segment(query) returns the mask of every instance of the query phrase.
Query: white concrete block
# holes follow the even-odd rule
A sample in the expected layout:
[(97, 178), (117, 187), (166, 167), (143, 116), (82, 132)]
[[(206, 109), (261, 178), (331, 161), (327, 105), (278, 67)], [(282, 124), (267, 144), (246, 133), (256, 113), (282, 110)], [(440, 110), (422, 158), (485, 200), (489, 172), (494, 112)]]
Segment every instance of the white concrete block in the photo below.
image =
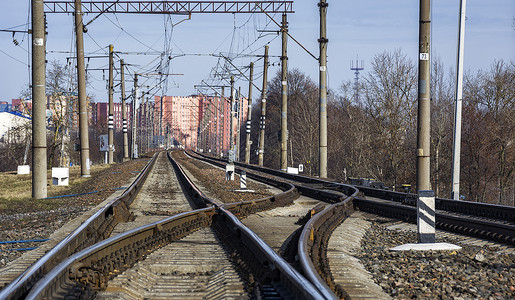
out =
[(28, 165), (22, 165), (18, 166), (17, 170), (17, 174), (19, 175), (30, 174), (30, 166)]
[(67, 186), (69, 183), (69, 168), (52, 168), (52, 173), (53, 185), (63, 186)]
[(294, 174), (299, 174), (299, 170), (298, 168), (288, 167), (287, 168), (287, 173)]

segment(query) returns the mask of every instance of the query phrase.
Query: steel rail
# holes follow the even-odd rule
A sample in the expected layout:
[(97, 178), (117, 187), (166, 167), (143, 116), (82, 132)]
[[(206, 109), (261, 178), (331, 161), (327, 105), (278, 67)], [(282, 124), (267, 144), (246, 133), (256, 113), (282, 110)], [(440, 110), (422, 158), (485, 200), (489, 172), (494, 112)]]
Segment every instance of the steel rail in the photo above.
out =
[[(69, 279), (71, 274), (75, 279), (84, 276), (92, 277), (101, 285), (97, 288), (103, 288), (107, 282), (110, 273), (116, 270), (121, 271), (143, 257), (151, 251), (161, 247), (166, 239), (169, 242), (181, 238), (191, 232), (205, 226), (212, 221), (212, 217), (215, 213), (215, 207), (209, 207), (172, 216), (163, 220), (149, 224), (133, 229), (99, 242), (69, 257), (54, 268), (31, 289), (26, 299), (42, 299), (63, 298), (67, 298), (65, 286), (74, 286), (79, 283)], [(117, 259), (114, 264), (107, 260), (116, 254)], [(176, 228), (187, 229), (188, 231), (177, 232)], [(97, 271), (103, 266), (103, 272)], [(132, 246), (140, 244), (139, 248)], [(93, 266), (86, 269), (85, 266)]]
[(262, 265), (267, 267), (270, 271), (268, 276), (271, 278), (278, 278), (283, 282), (283, 286), (287, 287), (293, 294), (295, 299), (335, 299), (326, 294), (320, 293), (318, 289), (280, 256), (254, 232), (243, 224), (237, 217), (223, 207), (219, 210), (226, 215), (233, 229), (242, 241), (247, 241), (247, 248), (252, 251), (256, 258), (260, 260)]
[(139, 191), (155, 162), (157, 155), (156, 153), (142, 171), (134, 182), (124, 191), (122, 195), (113, 199), (89, 218), (48, 252), (8, 285), (0, 291), (0, 299), (20, 299), (24, 297), (32, 287), (34, 283), (52, 269), (53, 265), (62, 260), (69, 255), (96, 242), (104, 238), (104, 236), (98, 236), (97, 231), (100, 228), (113, 228), (115, 224), (128, 217), (128, 212), (127, 208), (132, 202)]
[[(324, 248), (327, 246), (327, 242), (334, 229), (350, 215), (354, 212), (352, 201), (353, 197), (351, 196), (340, 200), (344, 201), (333, 204), (318, 213), (313, 213), (313, 215), (305, 225), (301, 232), (298, 243), (298, 254), (300, 265), (304, 274), (317, 288), (323, 294), (332, 299), (341, 299), (335, 293), (336, 288), (332, 282), (325, 256), (325, 252)], [(324, 270), (321, 270), (320, 266), (325, 266)], [(319, 275), (324, 274), (325, 279)]]
[[(302, 271), (302, 274), (309, 280), (325, 299), (340, 299), (335, 293), (335, 288), (327, 271), (316, 267), (313, 262), (318, 261), (317, 266), (323, 259), (324, 253), (322, 249), (324, 248), (328, 239), (338, 224), (339, 224), (354, 211), (352, 199), (359, 193), (359, 190), (349, 185), (341, 184), (304, 176), (295, 175), (272, 169), (257, 166), (234, 162), (235, 165), (300, 182), (306, 184), (294, 184), (301, 194), (324, 202), (333, 203), (322, 211), (317, 213), (313, 209), (312, 216), (301, 231), (297, 247), (297, 253)], [(195, 152), (195, 155), (200, 156), (220, 166), (224, 165), (224, 161), (217, 158), (212, 158)], [(321, 185), (330, 185), (332, 189), (336, 189), (341, 193), (336, 193), (309, 186), (314, 184)], [(325, 273), (324, 280), (319, 274)], [(350, 196), (342, 196), (342, 193)]]
[[(515, 207), (508, 207), (504, 206), (448, 199), (436, 198), (436, 209), (441, 211), (436, 211), (436, 228), (451, 231), (471, 236), (475, 236), (508, 244), (515, 245), (515, 228), (513, 224), (515, 217)], [(416, 194), (403, 193), (360, 186), (355, 186), (361, 194), (389, 201), (389, 203), (363, 199), (355, 197), (352, 202), (357, 209), (380, 215), (384, 215), (416, 224)], [(354, 187), (324, 180), (286, 173), (282, 171), (235, 162), (236, 165), (291, 180), (301, 182), (295, 185), (300, 193), (317, 199), (321, 199), (322, 190), (314, 186), (320, 184), (320, 188), (339, 189), (347, 195), (353, 194), (349, 190)], [(301, 244), (312, 232), (315, 237), (318, 233), (329, 234), (318, 230), (314, 223), (308, 223), (304, 229), (309, 230), (309, 234), (305, 231), (299, 241), (299, 258), (304, 261), (301, 267), (308, 269), (303, 272), (321, 292), (330, 288), (317, 273), (310, 273), (313, 269), (313, 263), (309, 266), (309, 255), (312, 251), (308, 243)], [(325, 201), (334, 203), (330, 196), (326, 196)], [(498, 223), (493, 220), (507, 221), (511, 224)], [(315, 222), (319, 218), (324, 218), (321, 216), (309, 221)], [(465, 215), (452, 215), (448, 213), (456, 213)], [(224, 161), (215, 157), (214, 160)]]
[[(459, 200), (440, 198), (435, 198), (436, 209), (439, 210), (464, 214), (474, 216), (506, 221), (515, 223), (515, 207)], [(416, 206), (417, 194), (392, 191), (361, 186), (354, 186), (366, 196), (375, 197), (380, 199), (389, 200), (412, 206)], [(341, 183), (334, 182), (306, 176), (291, 174), (282, 171), (238, 162), (234, 162), (236, 165), (261, 172), (306, 184), (319, 184), (323, 186), (341, 185)], [(223, 162), (223, 159), (210, 157), (200, 153), (194, 152), (198, 155), (217, 161)], [(302, 185), (295, 185), (298, 188)], [(344, 185), (350, 187), (354, 185)], [(346, 192), (352, 193), (350, 190)]]
[[(511, 245), (515, 245), (515, 226), (506, 224), (502, 224), (484, 219), (471, 218), (468, 216), (457, 216), (442, 212), (437, 211), (435, 215), (436, 223), (436, 228), (456, 232), (470, 236), (474, 236), (504, 243)], [(368, 199), (355, 198), (354, 201), (358, 209), (363, 211), (400, 219), (412, 223), (416, 223), (416, 207), (404, 205), (394, 202), (381, 202)]]
[[(224, 220), (230, 220), (228, 228), (236, 233), (236, 237), (246, 246), (247, 251), (252, 251), (256, 257), (260, 257), (262, 266), (277, 273), (272, 279), (279, 280), (297, 299), (324, 299), (315, 287), (300, 274), (291, 267), (254, 233), (239, 221), (234, 212), (240, 215), (269, 208), (285, 201), (292, 201), (290, 194), (294, 195), (297, 190), (290, 184), (289, 189), (281, 194), (256, 200), (246, 201), (242, 203), (225, 204), (221, 205), (205, 196), (195, 187), (189, 187), (188, 191), (192, 191), (197, 203), (209, 205), (209, 207), (178, 215), (135, 229), (100, 242), (75, 254), (57, 266), (35, 285), (28, 295), (27, 299), (51, 298), (57, 295), (64, 296), (63, 288), (66, 291), (76, 287), (84, 293), (88, 294), (87, 284), (91, 279), (100, 289), (114, 270), (122, 270), (134, 262), (143, 255), (180, 236), (186, 235), (202, 226), (207, 226), (212, 223), (215, 215), (222, 214)], [(182, 183), (192, 184), (180, 166), (173, 162)], [(181, 235), (175, 235), (173, 228), (180, 228)], [(194, 215), (203, 215), (202, 221), (196, 221)], [(277, 182), (283, 188), (287, 186), (283, 183)], [(95, 263), (92, 268), (90, 262)]]
[[(515, 207), (474, 202), (441, 198), (435, 198), (435, 208), (438, 210), (465, 214), (474, 216), (506, 221), (511, 222), (515, 222)], [(367, 196), (390, 200), (413, 206), (416, 206), (417, 194), (405, 193), (373, 188), (360, 186), (356, 187), (366, 196)]]

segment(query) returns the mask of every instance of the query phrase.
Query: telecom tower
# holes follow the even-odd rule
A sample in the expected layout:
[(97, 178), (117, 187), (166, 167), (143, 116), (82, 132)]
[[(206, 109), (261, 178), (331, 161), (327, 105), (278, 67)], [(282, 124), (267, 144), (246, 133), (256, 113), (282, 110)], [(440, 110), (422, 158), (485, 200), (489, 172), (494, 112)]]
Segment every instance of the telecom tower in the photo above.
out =
[(359, 102), (359, 71), (364, 70), (364, 64), (363, 60), (359, 61), (357, 55), (356, 61), (356, 65), (355, 67), (353, 61), (351, 61), (351, 67), (350, 69), (354, 71), (355, 76), (355, 80), (354, 87), (355, 91), (354, 98), (355, 102)]

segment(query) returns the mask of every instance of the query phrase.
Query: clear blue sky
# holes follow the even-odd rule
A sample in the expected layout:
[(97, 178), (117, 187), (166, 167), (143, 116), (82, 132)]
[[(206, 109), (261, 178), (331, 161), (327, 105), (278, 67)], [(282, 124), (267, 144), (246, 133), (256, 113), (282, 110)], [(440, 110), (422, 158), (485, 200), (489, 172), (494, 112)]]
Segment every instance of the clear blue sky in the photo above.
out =
[[(371, 69), (369, 62), (375, 54), (400, 48), (415, 62), (418, 54), (418, 1), (408, 0), (380, 1), (364, 0), (358, 1), (329, 1), (327, 20), (329, 88), (337, 89), (342, 81), (351, 79), (355, 76), (350, 69), (350, 60), (364, 60), (364, 74)], [(196, 14), (191, 19), (174, 26), (170, 46), (172, 54), (204, 54), (200, 55), (189, 55), (173, 58), (170, 73), (184, 73), (169, 79), (167, 95), (188, 95), (196, 92), (193, 86), (207, 78), (219, 59), (205, 54), (222, 53), (229, 55), (240, 53), (261, 55), (265, 44), (270, 43), (271, 62), (277, 63), (269, 69), (269, 79), (280, 69), (278, 64), (281, 53), (280, 38), (272, 32), (254, 41), (260, 35), (255, 29), (276, 29), (264, 15), (235, 15), (227, 14), (205, 15)], [(85, 55), (104, 55), (109, 44), (114, 44), (115, 51), (132, 52), (147, 52), (148, 56), (119, 54), (128, 63), (136, 65), (131, 68), (135, 71), (140, 72), (156, 65), (160, 58), (152, 53), (164, 51), (164, 29), (165, 17), (161, 15), (108, 15), (101, 16), (91, 24), (85, 38)], [(515, 62), (515, 0), (493, 0), (489, 1), (469, 0), (467, 4), (467, 16), (465, 40), (465, 70), (475, 72), (479, 69), (487, 69), (496, 58)], [(14, 36), (21, 46), (16, 46), (10, 33), (0, 32), (0, 101), (8, 101), (19, 96), (21, 90), (27, 85), (29, 78), (28, 63), (30, 59), (27, 53), (29, 36), (18, 33)], [(442, 58), (447, 70), (455, 67), (459, 0), (433, 0), (432, 5), (432, 55)], [(301, 0), (294, 3), (295, 13), (288, 16), (289, 32), (313, 54), (318, 57), (319, 13), (316, 1)], [(47, 59), (65, 61), (69, 54), (57, 52), (74, 51), (73, 31), (73, 15), (48, 14), (48, 24)], [(3, 1), (0, 13), (0, 29), (25, 30), (29, 19), (30, 0)], [(318, 81), (317, 62), (290, 39), (288, 43), (289, 68), (299, 68), (314, 80)], [(101, 71), (90, 71), (91, 84), (87, 88), (97, 101), (105, 101), (107, 97), (106, 85)], [(89, 61), (89, 68), (106, 68), (107, 57)], [(234, 60), (237, 66), (246, 65), (257, 56)], [(247, 93), (248, 83), (241, 81), (235, 85), (242, 87), (243, 94)], [(256, 77), (262, 70), (262, 59), (256, 63)], [(179, 22), (184, 16), (170, 16), (173, 23)], [(88, 22), (95, 16), (85, 15), (84, 21)], [(281, 15), (276, 15), (274, 19), (280, 23)], [(128, 82), (127, 87), (128, 92), (133, 84)], [(153, 85), (154, 80), (149, 80), (146, 84)], [(261, 85), (261, 80), (256, 78), (256, 84)]]

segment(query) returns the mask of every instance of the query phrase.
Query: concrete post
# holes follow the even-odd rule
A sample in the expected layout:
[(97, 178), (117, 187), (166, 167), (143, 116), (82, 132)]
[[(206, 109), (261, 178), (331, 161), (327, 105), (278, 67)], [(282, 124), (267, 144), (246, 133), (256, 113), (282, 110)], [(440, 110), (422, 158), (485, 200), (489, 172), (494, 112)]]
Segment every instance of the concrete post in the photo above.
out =
[(417, 149), (417, 191), (427, 190), (431, 190), (430, 177), (430, 89), (430, 0), (420, 0), (419, 46), (419, 73), (418, 96), (418, 106)]
[(261, 110), (260, 129), (259, 142), (258, 165), (263, 167), (264, 157), (264, 138), (265, 130), (266, 108), (266, 99), (267, 81), (268, 59), (268, 51), (269, 47), (268, 44), (265, 48), (264, 62), (263, 79), (263, 84), (261, 102)]
[(132, 132), (131, 136), (132, 142), (132, 158), (134, 159), (138, 158), (138, 154), (136, 148), (136, 120), (137, 100), (139, 95), (138, 94), (138, 76), (136, 73), (134, 76), (134, 90), (132, 104)]
[(45, 84), (45, 74), (46, 70), (45, 59), (45, 31), (44, 6), (42, 0), (32, 0), (31, 4), (32, 18), (32, 88), (33, 104), (32, 127), (33, 132), (32, 143), (32, 166), (33, 170), (32, 177), (32, 197), (35, 199), (47, 198), (47, 155), (46, 132), (46, 107)]
[(327, 44), (328, 40), (326, 37), (326, 21), (327, 5), (326, 0), (321, 0), (318, 5), (320, 8), (320, 37), (318, 41), (320, 46), (319, 71), (319, 100), (320, 104), (319, 117), (319, 169), (319, 175), (322, 179), (327, 177), (327, 72)]
[(114, 65), (113, 58), (113, 45), (109, 45), (109, 86), (108, 97), (109, 101), (108, 120), (108, 163), (111, 164), (113, 163), (114, 145), (114, 114), (113, 91), (113, 63)]
[(88, 113), (88, 108), (86, 96), (86, 89), (85, 66), (84, 58), (83, 27), (82, 17), (81, 0), (75, 0), (75, 27), (76, 37), (77, 59), (78, 98), (79, 102), (79, 121), (80, 143), (81, 171), (81, 177), (90, 177), (90, 166), (89, 143), (89, 128), (88, 124), (89, 120)]
[(287, 141), (288, 137), (287, 120), (287, 59), (288, 61), (287, 54), (287, 15), (283, 13), (282, 18), (282, 42), (281, 71), (282, 98), (281, 115), (281, 170), (286, 172), (287, 166)]
[(223, 86), (221, 89), (221, 133), (222, 140), (221, 145), (221, 153), (223, 154), (225, 150), (224, 146), (225, 140), (225, 122), (226, 118), (225, 113), (225, 97), (224, 95), (225, 89)]
[(252, 105), (253, 75), (253, 71), (254, 65), (251, 61), (250, 66), (249, 85), (248, 102), (247, 121), (246, 128), (245, 159), (245, 163), (248, 164), (250, 163), (250, 159), (251, 139), (251, 129), (252, 109)]
[(234, 85), (234, 76), (231, 76), (231, 80), (230, 81), (231, 85), (230, 98), (230, 136), (229, 147), (230, 151), (228, 152), (230, 153), (228, 158), (231, 163), (234, 159), (234, 136), (233, 129), (234, 113), (233, 109), (234, 105), (234, 92), (235, 94)]
[(218, 93), (216, 91), (215, 93), (214, 102), (215, 122), (214, 128), (215, 136), (214, 138), (215, 142), (214, 153), (217, 154), (219, 153), (219, 138), (220, 134), (219, 133), (220, 122), (219, 105), (218, 107), (219, 103)]
[(125, 66), (123, 58), (122, 60), (120, 60), (121, 82), (121, 87), (122, 109), (122, 119), (123, 141), (123, 159), (128, 161), (129, 157), (128, 137), (127, 110), (125, 94), (125, 87), (124, 70)]
[(240, 135), (240, 128), (241, 124), (242, 108), (243, 98), (241, 94), (241, 87), (239, 87), (238, 91), (238, 105), (236, 109), (237, 119), (236, 141), (236, 161), (240, 162), (240, 140), (241, 142)]

